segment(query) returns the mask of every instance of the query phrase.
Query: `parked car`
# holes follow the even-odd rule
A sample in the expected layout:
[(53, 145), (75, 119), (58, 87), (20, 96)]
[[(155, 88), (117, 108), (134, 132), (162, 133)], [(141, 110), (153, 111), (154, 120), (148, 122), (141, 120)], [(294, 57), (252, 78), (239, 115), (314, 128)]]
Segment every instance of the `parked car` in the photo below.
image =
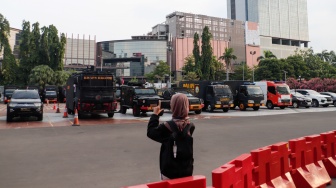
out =
[(314, 90), (308, 89), (296, 89), (295, 91), (300, 93), (305, 96), (312, 98), (312, 106), (315, 107), (324, 106), (322, 107), (327, 107), (332, 104), (333, 104), (332, 98), (330, 96), (324, 95), (321, 94)]
[(37, 90), (15, 90), (10, 101), (7, 105), (7, 122), (11, 122), (12, 121), (14, 117), (25, 117), (36, 116), (38, 121), (42, 121), (43, 119), (43, 104), (41, 100), (40, 96)]
[(336, 93), (330, 92), (320, 92), (320, 94), (327, 95), (331, 97), (333, 101), (333, 105), (336, 106)]
[(308, 97), (305, 96), (298, 92), (292, 91), (291, 90), (292, 98), (292, 106), (295, 108), (303, 107), (307, 108), (311, 107), (312, 103), (312, 98)]

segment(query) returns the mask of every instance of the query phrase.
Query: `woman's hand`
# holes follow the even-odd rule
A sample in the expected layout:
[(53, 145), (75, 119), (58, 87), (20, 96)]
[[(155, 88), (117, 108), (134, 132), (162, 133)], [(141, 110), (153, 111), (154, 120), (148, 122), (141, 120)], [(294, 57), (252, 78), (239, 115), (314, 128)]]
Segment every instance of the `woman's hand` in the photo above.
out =
[(161, 100), (159, 100), (158, 106), (154, 107), (153, 108), (153, 113), (157, 115), (162, 115), (163, 111), (163, 109), (161, 109)]

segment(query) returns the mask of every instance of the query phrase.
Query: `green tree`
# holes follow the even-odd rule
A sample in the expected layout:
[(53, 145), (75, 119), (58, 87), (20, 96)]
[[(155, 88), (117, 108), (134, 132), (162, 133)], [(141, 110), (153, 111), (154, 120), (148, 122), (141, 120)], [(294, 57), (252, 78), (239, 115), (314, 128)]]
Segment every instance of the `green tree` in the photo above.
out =
[(284, 74), (283, 70), (285, 70), (284, 67), (284, 62), (277, 59), (273, 59), (267, 58), (265, 59), (263, 59), (255, 69), (255, 79), (258, 80), (282, 80)]
[(195, 32), (193, 42), (193, 49), (194, 65), (194, 70), (199, 77), (201, 77), (202, 73), (201, 68), (201, 58), (200, 51), (199, 40), (199, 36), (197, 32)]
[(48, 66), (46, 65), (41, 65), (37, 66), (33, 69), (32, 70), (29, 76), (29, 84), (36, 85), (37, 83), (41, 89), (45, 87), (45, 85), (55, 85), (56, 80), (54, 71)]
[(153, 72), (146, 74), (146, 78), (150, 80), (155, 80), (157, 79), (162, 81), (165, 77), (167, 74), (168, 76), (170, 72), (170, 68), (169, 65), (165, 62), (161, 61), (160, 60), (159, 65), (157, 65), (153, 71)]
[(193, 55), (190, 55), (186, 57), (185, 60), (183, 68), (182, 66), (182, 70), (186, 75), (189, 72), (196, 72), (197, 67), (196, 69), (195, 64), (195, 60)]
[(9, 39), (10, 31), (10, 26), (8, 21), (1, 13), (0, 15), (0, 51), (1, 53), (3, 49), (3, 56), (2, 67), (0, 71), (0, 83), (6, 85), (11, 84), (15, 84), (17, 79), (17, 66), (14, 55), (13, 56), (12, 51), (10, 47), (8, 37)]
[(55, 85), (60, 86), (61, 86), (65, 85), (67, 81), (71, 74), (70, 72), (64, 71), (55, 71), (54, 74), (55, 72), (54, 76), (55, 74)]
[(208, 26), (205, 26), (202, 33), (202, 43), (201, 47), (202, 51), (201, 56), (201, 72), (202, 70), (201, 80), (210, 80), (211, 76), (210, 74), (211, 70), (211, 65), (212, 61), (213, 51), (211, 44), (212, 35), (209, 31), (209, 30)]
[(277, 59), (277, 57), (269, 50), (265, 50), (264, 52), (263, 50), (264, 56), (259, 56), (257, 59), (257, 61), (260, 61), (264, 59), (271, 59), (269, 58), (273, 59)]
[(0, 15), (0, 52), (1, 52), (3, 47), (8, 43), (8, 38), (10, 35), (10, 25), (7, 19), (1, 14)]
[(20, 39), (20, 44), (19, 48), (20, 52), (19, 53), (20, 63), (19, 63), (21, 75), (20, 76), (21, 80), (24, 85), (27, 85), (29, 80), (28, 76), (30, 73), (30, 72), (34, 67), (34, 66), (31, 62), (31, 56), (30, 58), (31, 53), (30, 44), (31, 39), (30, 22), (28, 21), (23, 21), (21, 34)]
[(32, 30), (30, 39), (29, 43), (30, 53), (31, 51), (30, 58), (30, 59), (32, 67), (34, 67), (40, 64), (40, 40), (41, 36), (40, 32), (39, 23), (37, 22), (32, 25), (33, 29)]
[(229, 78), (229, 69), (231, 65), (231, 60), (235, 60), (238, 58), (233, 54), (234, 50), (233, 48), (225, 48), (225, 50), (222, 56), (219, 57), (220, 60), (224, 60), (226, 68), (226, 79), (228, 82)]
[(40, 64), (43, 65), (50, 65), (49, 50), (48, 33), (48, 27), (43, 26), (41, 30), (42, 32), (40, 43)]
[(191, 81), (199, 80), (199, 78), (197, 74), (195, 73), (197, 72), (188, 72), (183, 78), (184, 80)]

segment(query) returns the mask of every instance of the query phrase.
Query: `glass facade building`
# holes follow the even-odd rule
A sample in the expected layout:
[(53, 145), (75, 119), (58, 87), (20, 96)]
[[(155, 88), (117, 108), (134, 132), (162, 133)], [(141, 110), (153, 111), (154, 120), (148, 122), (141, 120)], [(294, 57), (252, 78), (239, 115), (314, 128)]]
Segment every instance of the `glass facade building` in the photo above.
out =
[(137, 76), (144, 76), (145, 72), (145, 68), (151, 64), (161, 61), (167, 62), (167, 41), (163, 39), (134, 39), (132, 40), (127, 40), (105, 41), (97, 43), (97, 54), (96, 52), (97, 63), (96, 61), (97, 68), (101, 66), (103, 68), (109, 68), (118, 76), (130, 77)]

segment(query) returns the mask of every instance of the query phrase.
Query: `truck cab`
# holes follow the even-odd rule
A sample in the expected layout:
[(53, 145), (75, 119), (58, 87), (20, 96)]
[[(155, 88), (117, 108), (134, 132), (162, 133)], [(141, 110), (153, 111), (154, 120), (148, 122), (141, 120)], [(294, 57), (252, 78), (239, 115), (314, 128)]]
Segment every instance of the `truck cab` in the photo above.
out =
[(242, 81), (225, 81), (225, 84), (229, 85), (232, 91), (233, 95), (234, 103), (234, 107), (230, 109), (234, 109), (237, 105), (241, 111), (245, 111), (247, 107), (248, 108), (252, 108), (256, 111), (259, 110), (260, 106), (263, 106), (265, 102), (264, 99), (264, 94), (260, 86), (256, 85), (252, 82)]
[(173, 95), (177, 93), (181, 93), (186, 95), (188, 99), (189, 103), (189, 111), (194, 111), (196, 115), (197, 114), (201, 114), (202, 110), (203, 106), (204, 108), (204, 103), (203, 99), (196, 97), (192, 94), (192, 92), (185, 88), (171, 88), (164, 90), (162, 93), (163, 100), (161, 100), (161, 107), (166, 109), (170, 109), (170, 102)]
[(208, 110), (206, 111), (212, 112), (217, 109), (221, 109), (225, 112), (228, 112), (229, 108), (233, 107), (233, 98), (231, 90), (229, 86), (224, 84), (223, 82), (201, 81), (182, 81), (179, 83), (180, 87), (188, 88), (192, 90), (193, 90), (195, 96), (204, 100), (204, 106), (203, 110)]
[(129, 85), (125, 85), (121, 86), (120, 103), (120, 111), (122, 114), (126, 114), (127, 109), (132, 109), (133, 111), (133, 116), (138, 117), (141, 113), (145, 113), (151, 111), (153, 111), (153, 107), (157, 106), (161, 98), (153, 87), (145, 87), (140, 83), (129, 83)]
[(267, 93), (267, 96), (265, 96), (266, 106), (268, 109), (272, 109), (275, 107), (279, 107), (282, 109), (292, 105), (292, 96), (290, 92), (289, 86), (286, 83), (282, 82), (264, 81), (260, 81), (262, 82), (254, 82), (261, 87), (264, 93)]

